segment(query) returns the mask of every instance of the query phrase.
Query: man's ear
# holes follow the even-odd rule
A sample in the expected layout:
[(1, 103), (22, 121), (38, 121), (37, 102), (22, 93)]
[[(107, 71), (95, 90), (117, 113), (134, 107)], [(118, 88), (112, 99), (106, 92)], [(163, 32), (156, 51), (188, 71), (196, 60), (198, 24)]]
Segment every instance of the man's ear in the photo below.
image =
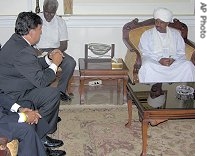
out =
[(36, 34), (36, 31), (33, 29), (31, 29), (28, 34), (28, 35), (30, 39), (30, 41), (34, 42), (33, 39)]
[(33, 41), (33, 36), (32, 38), (34, 31), (33, 33), (32, 28), (28, 33), (27, 35), (24, 35), (24, 37), (31, 45)]
[(31, 38), (35, 32), (32, 28), (31, 31), (30, 29), (28, 34)]

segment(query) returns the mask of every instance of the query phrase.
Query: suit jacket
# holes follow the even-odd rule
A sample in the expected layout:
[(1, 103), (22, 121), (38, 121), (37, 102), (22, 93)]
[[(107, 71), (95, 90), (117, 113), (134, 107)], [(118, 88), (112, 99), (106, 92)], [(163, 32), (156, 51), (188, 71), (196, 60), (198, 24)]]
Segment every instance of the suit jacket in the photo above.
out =
[(18, 113), (12, 112), (9, 110), (9, 107), (13, 105), (16, 102), (14, 101), (10, 98), (8, 98), (10, 97), (5, 95), (1, 93), (0, 94), (0, 137), (3, 133), (4, 137), (5, 135), (10, 138), (12, 137), (12, 133), (9, 130), (9, 125), (6, 123), (13, 123), (11, 122), (17, 123), (19, 118), (19, 117)]
[[(19, 114), (15, 112), (11, 112), (10, 110), (12, 106), (16, 101), (11, 98), (10, 96), (6, 95), (0, 90), (0, 137), (2, 133), (3, 134), (10, 138), (12, 138), (12, 133), (10, 128), (8, 124), (9, 123), (18, 123), (19, 118)], [(47, 133), (50, 129), (45, 125), (49, 124), (43, 119), (39, 119), (39, 121), (37, 125), (34, 124), (32, 125), (35, 129), (40, 138), (41, 138), (47, 134)], [(32, 106), (33, 104), (31, 102), (27, 101), (24, 102), (27, 103), (31, 103), (26, 105)]]
[(1, 49), (0, 54), (0, 89), (2, 89), (5, 93), (14, 92), (24, 92), (31, 89), (36, 88), (40, 88), (48, 86), (56, 77), (56, 75), (52, 69), (48, 68), (49, 66), (46, 62), (44, 57), (38, 58), (36, 53), (36, 49), (29, 45), (23, 37), (19, 35), (14, 33)]
[(11, 106), (16, 102), (10, 98), (8, 98), (10, 97), (5, 95), (1, 93), (0, 94), (0, 124), (3, 123), (16, 122), (17, 124), (19, 117), (18, 113), (14, 112), (11, 112), (10, 110)]

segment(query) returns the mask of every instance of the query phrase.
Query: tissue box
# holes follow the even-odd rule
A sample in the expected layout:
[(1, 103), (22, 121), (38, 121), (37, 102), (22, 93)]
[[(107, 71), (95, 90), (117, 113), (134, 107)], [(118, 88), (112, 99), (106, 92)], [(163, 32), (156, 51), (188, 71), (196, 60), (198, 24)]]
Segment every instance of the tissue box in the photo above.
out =
[(119, 59), (112, 59), (112, 69), (122, 69), (123, 67), (123, 62), (122, 58), (117, 58)]

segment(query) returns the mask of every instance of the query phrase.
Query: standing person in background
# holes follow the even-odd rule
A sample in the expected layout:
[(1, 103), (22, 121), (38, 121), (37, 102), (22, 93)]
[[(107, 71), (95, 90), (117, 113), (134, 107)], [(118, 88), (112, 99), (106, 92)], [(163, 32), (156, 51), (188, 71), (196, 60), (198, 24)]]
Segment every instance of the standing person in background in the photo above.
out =
[(42, 18), (43, 22), (42, 30), (42, 34), (40, 39), (36, 46), (39, 50), (41, 53), (46, 52), (51, 53), (53, 49), (58, 49), (63, 53), (64, 57), (62, 62), (60, 66), (62, 70), (60, 79), (58, 83), (58, 88), (60, 92), (61, 100), (66, 101), (71, 100), (71, 98), (67, 92), (67, 88), (69, 80), (72, 76), (76, 65), (76, 61), (70, 56), (66, 53), (64, 52), (67, 50), (68, 44), (68, 33), (66, 24), (64, 20), (56, 14), (57, 8), (58, 10), (58, 5), (59, 5), (57, 0), (44, 0), (43, 9), (43, 13), (42, 13), (37, 14)]
[[(47, 134), (53, 134), (57, 129), (58, 117), (60, 102), (60, 93), (58, 89), (49, 85), (55, 80), (58, 67), (63, 59), (63, 54), (60, 50), (56, 49), (49, 55), (42, 57), (38, 58), (36, 50), (33, 46), (39, 41), (42, 30), (42, 19), (36, 14), (32, 12), (21, 12), (18, 16), (15, 23), (15, 32), (10, 38), (3, 46), (0, 53), (0, 89), (5, 95), (9, 95), (11, 99), (18, 102), (19, 104), (16, 103), (12, 106), (14, 110), (22, 112), (22, 108), (30, 108), (27, 104), (20, 101), (31, 101), (33, 104), (33, 109), (38, 111), (42, 118), (39, 121), (43, 120), (44, 124), (39, 127), (40, 133), (46, 130), (46, 133), (41, 138), (42, 142), (46, 148), (52, 148), (59, 147), (63, 145), (63, 141), (51, 138)], [(50, 155), (62, 156), (65, 155), (65, 151), (59, 150), (54, 151), (52, 149)]]
[(175, 29), (168, 27), (169, 22), (171, 22), (173, 15), (171, 11), (165, 8), (159, 8), (155, 9), (153, 14), (155, 21), (155, 27), (148, 30), (143, 33), (140, 39), (139, 48), (142, 53), (142, 65), (139, 71), (139, 79), (141, 83), (162, 82), (190, 82), (195, 81), (195, 67), (191, 61), (186, 60), (185, 51), (185, 43), (179, 31)]

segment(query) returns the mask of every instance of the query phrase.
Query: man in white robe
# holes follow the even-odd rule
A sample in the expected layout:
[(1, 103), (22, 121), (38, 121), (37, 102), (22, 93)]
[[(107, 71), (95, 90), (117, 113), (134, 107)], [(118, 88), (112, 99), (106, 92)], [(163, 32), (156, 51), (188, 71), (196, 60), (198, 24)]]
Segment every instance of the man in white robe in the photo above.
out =
[[(67, 90), (69, 80), (73, 75), (76, 64), (76, 62), (73, 57), (66, 53), (65, 51), (67, 50), (68, 46), (68, 34), (67, 27), (65, 21), (61, 17), (56, 14), (58, 7), (58, 0), (44, 0), (43, 5), (43, 12), (38, 14), (42, 19), (43, 21), (42, 29), (42, 33), (39, 41), (36, 45), (36, 46), (39, 50), (40, 53), (51, 53), (54, 49), (58, 49), (63, 53), (64, 57), (62, 62), (59, 67), (62, 69), (60, 78), (57, 86), (60, 92), (60, 97), (62, 101), (67, 101), (71, 100), (71, 98), (69, 94)], [(51, 60), (48, 60), (49, 64), (51, 64)], [(71, 96), (73, 96), (72, 92)]]
[(173, 16), (171, 11), (165, 8), (159, 8), (155, 10), (153, 15), (155, 20), (155, 27), (148, 30), (143, 33), (140, 39), (139, 48), (142, 53), (142, 65), (139, 71), (139, 79), (141, 83), (158, 82), (195, 82), (195, 68), (194, 64), (190, 61), (186, 60), (185, 51), (185, 43), (179, 31), (175, 29), (168, 27), (169, 22), (172, 21), (172, 16)]

